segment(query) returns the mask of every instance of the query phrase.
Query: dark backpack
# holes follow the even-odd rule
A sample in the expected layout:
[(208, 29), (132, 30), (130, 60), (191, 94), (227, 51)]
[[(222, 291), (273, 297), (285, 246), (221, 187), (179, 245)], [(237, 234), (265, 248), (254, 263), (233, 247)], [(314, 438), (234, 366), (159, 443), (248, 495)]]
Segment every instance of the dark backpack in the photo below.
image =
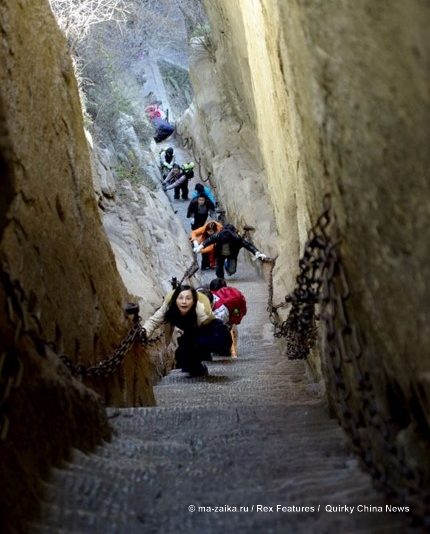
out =
[(229, 311), (230, 318), (227, 324), (240, 324), (243, 317), (247, 314), (246, 300), (243, 294), (237, 288), (226, 286), (228, 287), (223, 287), (216, 291), (213, 291), (213, 294), (219, 297), (213, 308), (214, 310), (219, 308), (220, 306), (225, 305)]

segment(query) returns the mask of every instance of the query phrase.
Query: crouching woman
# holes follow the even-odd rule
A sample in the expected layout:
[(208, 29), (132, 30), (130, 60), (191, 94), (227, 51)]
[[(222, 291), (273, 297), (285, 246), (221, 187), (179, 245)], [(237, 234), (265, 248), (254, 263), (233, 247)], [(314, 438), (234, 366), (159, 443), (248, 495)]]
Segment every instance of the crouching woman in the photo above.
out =
[(175, 327), (183, 332), (178, 339), (178, 346), (175, 353), (176, 367), (187, 373), (192, 377), (204, 376), (208, 374), (207, 366), (201, 362), (211, 359), (211, 351), (220, 354), (229, 354), (232, 341), (228, 328), (220, 320), (215, 318), (209, 299), (189, 285), (180, 285), (167, 294), (162, 305), (143, 325), (149, 339), (157, 327), (164, 325), (165, 329), (166, 345), (170, 343)]

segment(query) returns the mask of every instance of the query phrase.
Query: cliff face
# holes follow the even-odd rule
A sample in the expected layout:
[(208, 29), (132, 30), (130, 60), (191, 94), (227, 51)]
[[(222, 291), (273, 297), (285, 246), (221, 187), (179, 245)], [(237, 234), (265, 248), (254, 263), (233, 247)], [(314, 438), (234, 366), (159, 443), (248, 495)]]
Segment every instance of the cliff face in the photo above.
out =
[[(30, 316), (40, 327), (46, 340), (54, 343), (58, 350), (71, 356), (107, 353), (124, 333), (127, 324), (122, 312), (127, 294), (116, 270), (114, 258), (101, 224), (92, 186), (90, 162), (75, 79), (66, 45), (45, 2), (37, 2), (37, 6), (26, 3), (3, 9), (2, 18), (6, 35), (1, 51), (3, 63), (1, 97), (8, 111), (4, 121), (11, 150), (9, 162), (13, 181), (14, 194), (7, 212), (7, 221), (1, 244), (3, 266), (13, 280), (18, 280), (28, 302)], [(38, 31), (43, 27), (44, 38), (40, 39)], [(23, 17), (22, 9), (29, 10)]]
[[(349, 400), (353, 410), (362, 415), (363, 400), (358, 393), (366, 379), (384, 417), (393, 418), (395, 438), (417, 453), (419, 438), (429, 435), (430, 415), (429, 361), (425, 355), (430, 345), (430, 326), (427, 299), (430, 275), (425, 263), (429, 256), (429, 122), (430, 116), (429, 71), (430, 47), (426, 34), (430, 18), (429, 4), (421, 0), (406, 3), (390, 2), (384, 6), (371, 2), (254, 2), (204, 1), (213, 30), (205, 47), (197, 40), (193, 42), (191, 73), (196, 90), (195, 105), (184, 118), (182, 127), (191, 134), (209, 168), (214, 170), (214, 182), (221, 191), (229, 214), (235, 222), (255, 225), (254, 241), (261, 249), (278, 258), (275, 270), (275, 303), (294, 288), (299, 259), (310, 228), (321, 212), (324, 193), (331, 193), (333, 213), (337, 216), (341, 241), (337, 247), (348, 282), (350, 297), (344, 302), (349, 316), (344, 320), (332, 310), (347, 294), (339, 288), (329, 304), (336, 322), (328, 327), (329, 334), (340, 341), (346, 330), (360, 333), (352, 343), (359, 360), (360, 376), (346, 368), (337, 377), (328, 350), (320, 354), (328, 391), (335, 409), (341, 411), (334, 378), (340, 379), (353, 394)], [(317, 380), (321, 378), (319, 355), (309, 359)], [(333, 350), (345, 365), (342, 345)]]
[[(326, 326), (321, 329), (320, 351), (308, 358), (317, 381), (324, 375), (331, 404), (345, 426), (345, 409), (361, 427), (346, 428), (362, 448), (383, 459), (385, 450), (375, 429), (379, 421), (390, 420), (389, 439), (429, 472), (424, 462), (430, 431), (430, 370), (427, 356), (430, 334), (427, 298), (430, 276), (427, 266), (429, 234), (429, 43), (427, 37), (430, 14), (426, 0), (380, 5), (371, 0), (360, 2), (294, 2), (209, 0), (205, 2), (212, 26), (209, 43), (193, 40), (191, 66), (196, 101), (184, 118), (179, 130), (191, 133), (202, 164), (213, 171), (212, 185), (234, 224), (254, 226), (253, 241), (263, 251), (278, 258), (274, 272), (275, 304), (293, 289), (307, 232), (321, 212), (323, 195), (330, 191), (342, 241), (331, 233), (331, 243), (340, 254), (350, 293), (349, 298), (336, 266), (326, 277), (329, 309)], [(178, 275), (191, 257), (187, 244), (171, 243), (178, 235), (160, 193), (134, 193), (123, 186), (120, 193), (134, 195), (135, 219), (105, 202), (104, 225), (112, 237), (116, 260), (100, 220), (77, 90), (65, 43), (44, 0), (24, 1), (1, 5), (0, 163), (3, 179), (0, 216), (1, 305), (2, 351), (8, 358), (1, 370), (2, 383), (12, 379), (11, 394), (2, 403), (0, 434), (8, 434), (1, 458), (2, 479), (23, 481), (0, 499), (5, 508), (16, 506), (15, 517), (30, 508), (39, 488), (34, 481), (69, 454), (70, 445), (88, 448), (110, 434), (100, 397), (70, 377), (56, 356), (62, 351), (83, 365), (97, 362), (116, 349), (131, 325), (122, 312), (126, 301), (145, 299), (141, 309), (149, 315), (168, 286), (167, 277), (161, 283), (154, 271)], [(148, 368), (141, 347), (110, 381), (90, 384), (114, 405), (153, 404)], [(36, 436), (42, 444), (30, 454), (26, 448), (30, 436)], [(345, 348), (342, 342), (353, 331), (357, 339)], [(353, 354), (355, 367), (344, 356)], [(16, 498), (27, 491), (27, 501)]]
[[(106, 358), (119, 345), (132, 324), (124, 314), (124, 304), (131, 299), (117, 271), (114, 257), (101, 222), (92, 184), (90, 159), (83, 124), (76, 82), (66, 44), (58, 29), (46, 0), (1, 3), (0, 12), (2, 39), (0, 46), (1, 76), (0, 91), (0, 146), (2, 177), (0, 228), (0, 271), (1, 385), (0, 433), (1, 437), (1, 530), (10, 531), (35, 509), (41, 491), (39, 479), (47, 475), (49, 467), (68, 458), (72, 447), (88, 450), (111, 434), (105, 413), (103, 399), (72, 377), (57, 356), (64, 352), (76, 363), (87, 365)], [(152, 389), (142, 348), (136, 350), (121, 375), (111, 379), (111, 383), (94, 382), (93, 387), (113, 404), (154, 404)]]

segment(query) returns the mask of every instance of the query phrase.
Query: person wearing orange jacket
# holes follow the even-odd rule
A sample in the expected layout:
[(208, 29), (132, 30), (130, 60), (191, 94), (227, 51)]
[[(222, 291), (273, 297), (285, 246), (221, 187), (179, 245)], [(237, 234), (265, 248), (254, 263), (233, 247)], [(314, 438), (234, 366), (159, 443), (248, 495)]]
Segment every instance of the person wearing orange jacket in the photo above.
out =
[[(222, 229), (222, 224), (218, 222), (213, 220), (209, 220), (202, 226), (192, 231), (190, 235), (190, 238), (194, 247), (196, 247), (208, 238)], [(214, 245), (209, 245), (209, 246), (201, 250), (202, 258), (201, 265), (201, 269), (205, 270), (216, 267), (217, 261), (215, 256)]]

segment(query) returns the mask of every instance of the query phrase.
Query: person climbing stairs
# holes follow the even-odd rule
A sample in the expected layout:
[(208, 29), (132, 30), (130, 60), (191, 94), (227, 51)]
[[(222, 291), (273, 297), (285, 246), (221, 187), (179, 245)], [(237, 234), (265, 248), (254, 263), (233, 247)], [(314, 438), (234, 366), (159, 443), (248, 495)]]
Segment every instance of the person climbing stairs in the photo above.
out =
[(409, 528), (407, 514), (388, 512), (386, 507), (393, 504), (373, 488), (371, 480), (347, 449), (342, 430), (329, 415), (326, 399), (313, 384), (308, 384), (304, 361), (289, 360), (280, 352), (267, 317), (267, 287), (249, 263), (244, 262), (235, 284), (247, 297), (248, 312), (243, 321), (239, 341), (240, 358), (218, 357), (207, 363), (210, 371), (209, 377), (189, 378), (178, 370), (173, 370), (154, 387), (157, 407), (108, 409), (109, 418), (116, 432), (115, 438), (90, 456), (76, 451), (70, 464), (57, 471), (47, 485), (42, 517), (30, 532), (39, 534), (112, 532), (123, 534), (154, 533), (307, 533), (407, 533)]

